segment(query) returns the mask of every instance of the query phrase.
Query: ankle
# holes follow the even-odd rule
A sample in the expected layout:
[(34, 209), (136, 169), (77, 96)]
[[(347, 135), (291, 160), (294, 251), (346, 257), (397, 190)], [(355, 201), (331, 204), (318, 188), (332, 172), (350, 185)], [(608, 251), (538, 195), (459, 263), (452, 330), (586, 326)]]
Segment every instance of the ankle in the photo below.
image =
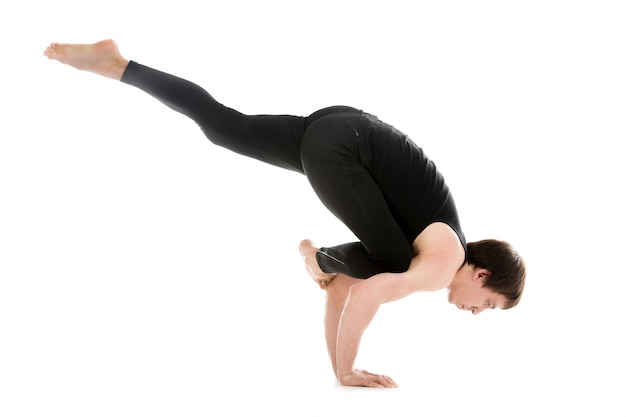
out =
[(130, 61), (120, 56), (116, 61), (111, 70), (109, 77), (114, 79), (118, 81), (120, 81), (122, 77), (125, 72), (128, 65)]

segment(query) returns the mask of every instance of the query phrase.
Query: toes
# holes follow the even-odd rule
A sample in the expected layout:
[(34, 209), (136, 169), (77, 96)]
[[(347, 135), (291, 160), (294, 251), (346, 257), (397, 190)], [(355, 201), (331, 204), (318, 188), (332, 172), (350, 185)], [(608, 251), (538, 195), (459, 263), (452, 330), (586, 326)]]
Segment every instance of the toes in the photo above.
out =
[(58, 45), (58, 43), (51, 43), (46, 49), (43, 54), (49, 58), (52, 58), (56, 56), (57, 54), (56, 48)]
[(302, 256), (306, 256), (313, 252), (316, 252), (317, 250), (313, 245), (312, 241), (308, 239), (307, 239), (300, 241), (299, 247), (299, 251)]

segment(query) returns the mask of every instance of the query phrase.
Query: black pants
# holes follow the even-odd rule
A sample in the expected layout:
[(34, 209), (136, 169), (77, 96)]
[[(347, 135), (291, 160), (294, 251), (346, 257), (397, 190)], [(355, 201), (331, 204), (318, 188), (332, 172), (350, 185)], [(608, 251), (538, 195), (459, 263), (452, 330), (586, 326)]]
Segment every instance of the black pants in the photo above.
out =
[(190, 82), (131, 61), (124, 74), (121, 81), (139, 88), (158, 99), (171, 108), (193, 119), (213, 143), (233, 151), (276, 166), (305, 174), (314, 190), (325, 206), (349, 228), (361, 241), (322, 249), (316, 255), (322, 271), (343, 273), (356, 278), (366, 278), (381, 272), (401, 272), (407, 269), (412, 257), (411, 242), (396, 221), (381, 188), (384, 179), (377, 181), (372, 174), (371, 159), (372, 147), (366, 139), (369, 124), (376, 118), (351, 107), (335, 106), (318, 111), (307, 117), (284, 115), (261, 115), (249, 116), (222, 105), (202, 88)]

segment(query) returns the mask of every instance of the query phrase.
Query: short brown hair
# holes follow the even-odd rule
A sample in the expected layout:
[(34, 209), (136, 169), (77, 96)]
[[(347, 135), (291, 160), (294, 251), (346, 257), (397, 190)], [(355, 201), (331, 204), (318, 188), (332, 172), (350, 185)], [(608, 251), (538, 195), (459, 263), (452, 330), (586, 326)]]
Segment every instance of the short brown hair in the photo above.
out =
[(517, 305), (521, 298), (525, 283), (526, 271), (525, 263), (521, 257), (509, 243), (493, 239), (489, 239), (468, 243), (468, 264), (478, 268), (483, 268), (489, 271), (490, 275), (484, 286), (506, 297), (508, 301), (503, 308), (508, 309)]

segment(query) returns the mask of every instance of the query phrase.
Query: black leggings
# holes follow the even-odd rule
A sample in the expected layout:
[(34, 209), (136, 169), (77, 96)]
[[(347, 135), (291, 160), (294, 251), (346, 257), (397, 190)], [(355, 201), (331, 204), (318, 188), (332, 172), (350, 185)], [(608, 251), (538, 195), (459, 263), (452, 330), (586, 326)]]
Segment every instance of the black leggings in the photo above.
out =
[(261, 115), (249, 116), (222, 105), (202, 88), (190, 82), (131, 61), (120, 81), (137, 87), (158, 99), (169, 107), (193, 119), (214, 144), (276, 166), (305, 174), (314, 190), (325, 206), (351, 230), (360, 241), (321, 249), (316, 256), (323, 271), (330, 273), (338, 272), (357, 278), (366, 278), (381, 272), (401, 272), (407, 269), (412, 257), (411, 243), (394, 218), (379, 186), (370, 173), (371, 148), (362, 137), (366, 135), (367, 126), (373, 117), (351, 107), (337, 106), (318, 111), (307, 117), (284, 115)]

